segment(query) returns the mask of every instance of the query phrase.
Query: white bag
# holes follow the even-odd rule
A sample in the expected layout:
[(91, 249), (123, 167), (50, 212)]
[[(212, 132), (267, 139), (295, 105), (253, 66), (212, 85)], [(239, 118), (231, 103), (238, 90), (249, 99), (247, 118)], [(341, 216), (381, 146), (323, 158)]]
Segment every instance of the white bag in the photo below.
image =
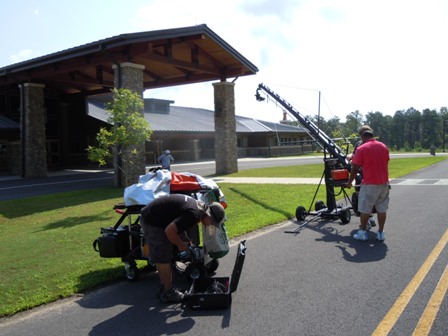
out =
[(125, 188), (124, 193), (124, 202), (126, 206), (135, 205), (146, 205), (158, 197), (170, 194), (170, 187), (171, 175), (170, 171), (166, 170), (157, 170), (157, 171), (146, 174), (139, 177), (138, 183)]
[(216, 259), (224, 257), (228, 253), (230, 249), (228, 238), (224, 222), (223, 224), (222, 222), (219, 227), (212, 225), (202, 226), (203, 240), (204, 250), (212, 259)]

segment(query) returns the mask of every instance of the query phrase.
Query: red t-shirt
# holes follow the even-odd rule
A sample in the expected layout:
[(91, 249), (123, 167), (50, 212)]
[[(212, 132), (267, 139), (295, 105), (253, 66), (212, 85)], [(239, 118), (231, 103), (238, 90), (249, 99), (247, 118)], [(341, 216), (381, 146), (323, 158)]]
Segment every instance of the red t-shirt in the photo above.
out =
[(362, 184), (386, 184), (389, 180), (388, 173), (389, 151), (386, 145), (374, 139), (370, 139), (357, 148), (355, 155), (353, 157), (352, 161), (355, 165), (362, 166), (363, 172), (363, 177)]

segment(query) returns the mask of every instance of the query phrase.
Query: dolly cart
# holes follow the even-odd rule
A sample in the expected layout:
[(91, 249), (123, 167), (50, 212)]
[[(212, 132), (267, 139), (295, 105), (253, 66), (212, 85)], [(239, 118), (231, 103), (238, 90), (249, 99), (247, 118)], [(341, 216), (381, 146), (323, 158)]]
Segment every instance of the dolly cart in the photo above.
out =
[[(148, 262), (149, 250), (147, 243), (144, 238), (140, 222), (140, 211), (145, 205), (139, 204), (133, 205), (117, 204), (112, 208), (121, 216), (113, 227), (101, 228), (101, 236), (93, 242), (93, 248), (99, 253), (100, 257), (109, 258), (121, 258), (124, 264), (125, 272), (125, 277), (130, 281), (136, 281), (139, 275), (139, 269), (136, 262), (138, 260), (147, 260), (150, 270), (155, 270), (154, 266)], [(196, 226), (187, 232), (195, 246), (192, 252), (192, 260), (185, 263), (181, 262), (177, 259), (173, 260), (173, 267), (180, 273), (187, 275), (192, 279), (206, 277), (214, 272), (218, 268), (219, 264), (218, 260), (209, 257), (203, 247), (200, 247), (199, 228)], [(206, 200), (224, 202), (223, 196), (218, 187), (211, 189), (195, 182), (196, 178), (201, 179), (201, 177), (196, 177), (173, 172), (170, 187), (170, 194), (179, 193)], [(177, 256), (177, 252), (172, 254)]]
[[(291, 105), (261, 82), (257, 88), (255, 96), (258, 102), (266, 99), (260, 95), (260, 91), (264, 92), (273, 99), (287, 111), (296, 118), (299, 123), (324, 151), (324, 171), (311, 204), (308, 209), (299, 205), (296, 209), (296, 217), (298, 221), (304, 221), (308, 215), (314, 216), (314, 218), (302, 224), (296, 229), (292, 231), (285, 231), (288, 233), (296, 233), (300, 228), (316, 218), (339, 219), (343, 225), (350, 222), (351, 218), (351, 202), (343, 186), (348, 180), (351, 167), (346, 155), (336, 143), (313, 123), (310, 119), (304, 116)], [(316, 201), (314, 209), (316, 211), (311, 211), (312, 205), (315, 200), (318, 191), (323, 179), (325, 179), (326, 193), (326, 204), (320, 200)], [(335, 187), (340, 187), (345, 199), (348, 206), (338, 205), (336, 201)]]

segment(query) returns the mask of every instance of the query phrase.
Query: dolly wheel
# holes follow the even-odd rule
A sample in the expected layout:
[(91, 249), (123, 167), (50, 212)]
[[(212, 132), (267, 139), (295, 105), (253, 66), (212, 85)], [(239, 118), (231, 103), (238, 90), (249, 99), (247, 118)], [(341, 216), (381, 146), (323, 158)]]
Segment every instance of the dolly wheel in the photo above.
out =
[(137, 279), (139, 275), (139, 270), (134, 260), (130, 262), (125, 262), (125, 275), (128, 280), (132, 282), (135, 282)]
[(206, 267), (202, 264), (191, 264), (187, 266), (185, 270), (185, 274), (193, 281), (197, 279), (203, 279), (207, 277), (207, 271)]
[(315, 211), (318, 211), (324, 209), (326, 207), (324, 202), (322, 200), (318, 200), (317, 202), (316, 200), (315, 207)]
[(298, 206), (296, 209), (296, 219), (299, 221), (304, 221), (307, 215), (306, 210), (303, 206)]
[(215, 273), (215, 272), (219, 266), (219, 262), (218, 259), (212, 259), (209, 263), (204, 266), (206, 266), (207, 274), (207, 275), (211, 275)]
[(345, 210), (341, 210), (339, 214), (339, 217), (343, 225), (344, 224), (348, 224), (350, 222), (351, 218), (351, 214), (350, 209), (343, 209)]

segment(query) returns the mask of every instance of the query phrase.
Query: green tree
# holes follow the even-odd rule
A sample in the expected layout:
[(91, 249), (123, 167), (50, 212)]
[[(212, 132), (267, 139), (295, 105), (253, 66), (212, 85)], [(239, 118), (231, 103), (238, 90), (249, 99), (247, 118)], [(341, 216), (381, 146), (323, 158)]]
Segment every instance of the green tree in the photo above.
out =
[(406, 118), (403, 110), (399, 110), (401, 111), (396, 111), (392, 119), (391, 132), (392, 130), (391, 137), (391, 146), (393, 146), (396, 150), (400, 150), (404, 148), (405, 139), (404, 138), (404, 126)]
[(442, 144), (443, 152), (445, 152), (446, 151), (447, 139), (446, 133), (448, 133), (448, 108), (446, 107), (442, 107), (440, 110), (440, 114), (442, 125)]
[(321, 116), (316, 115), (314, 116), (307, 116), (307, 118), (315, 124), (319, 129), (320, 130), (326, 134), (330, 134), (327, 123), (323, 117)]
[(327, 134), (331, 135), (331, 137), (338, 137), (335, 135), (333, 135), (333, 132), (337, 131), (342, 132), (341, 127), (341, 122), (339, 118), (340, 117), (335, 116), (328, 120), (327, 125), (329, 131)]
[(422, 113), (421, 121), (422, 131), (422, 144), (423, 148), (428, 149), (434, 146), (437, 147), (439, 146), (441, 142), (439, 136), (442, 132), (442, 124), (439, 116), (435, 110), (425, 109)]
[(386, 143), (389, 147), (390, 143), (390, 132), (391, 116), (384, 116), (381, 112), (375, 111), (377, 112), (370, 112), (366, 114), (365, 124), (369, 125), (373, 130), (374, 134), (380, 141)]
[(343, 131), (343, 133), (348, 135), (353, 134), (357, 134), (358, 130), (363, 124), (363, 117), (362, 113), (358, 110), (354, 112), (352, 112), (346, 116), (346, 119), (345, 128)]
[(409, 108), (405, 113), (404, 137), (405, 141), (408, 145), (405, 149), (410, 150), (414, 149), (417, 142), (419, 147), (420, 139), (420, 132), (419, 132), (421, 121), (421, 115), (420, 111), (413, 109), (415, 108)]
[(142, 171), (136, 174), (132, 167), (139, 167), (144, 155), (145, 142), (150, 140), (152, 132), (149, 124), (145, 119), (142, 114), (144, 104), (142, 97), (136, 93), (126, 89), (113, 89), (114, 99), (106, 105), (106, 111), (109, 117), (107, 122), (113, 126), (109, 128), (102, 127), (96, 137), (98, 144), (97, 146), (90, 146), (87, 148), (88, 158), (102, 166), (113, 162), (116, 178), (114, 183), (118, 186), (126, 186), (136, 181), (136, 178), (144, 172)]

